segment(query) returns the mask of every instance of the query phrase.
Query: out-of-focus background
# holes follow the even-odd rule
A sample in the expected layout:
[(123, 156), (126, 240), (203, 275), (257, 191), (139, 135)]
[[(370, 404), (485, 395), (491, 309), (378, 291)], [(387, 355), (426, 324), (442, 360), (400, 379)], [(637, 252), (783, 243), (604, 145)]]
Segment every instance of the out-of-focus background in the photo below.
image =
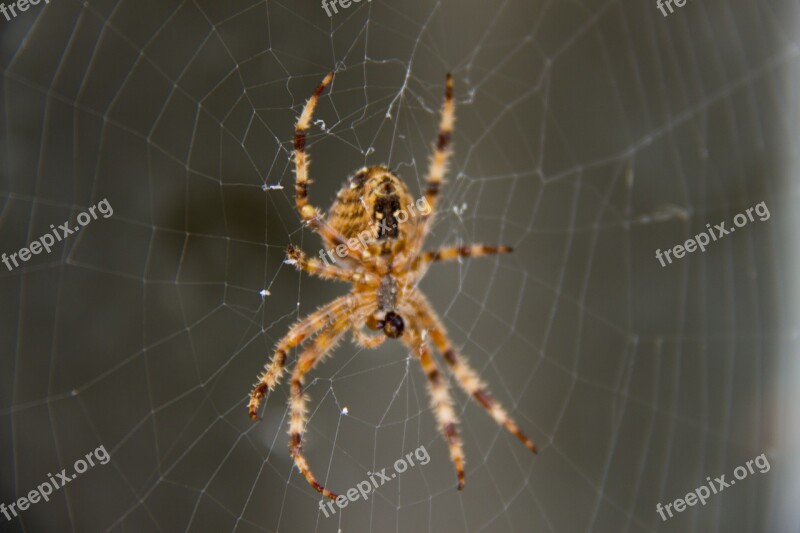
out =
[[(101, 445), (112, 456), (10, 521), (0, 516), (2, 531), (309, 531), (486, 532), (797, 531), (799, 487), (797, 268), (800, 39), (797, 2), (775, 0), (711, 2), (693, 0), (664, 18), (654, 1), (363, 1), (328, 17), (319, 2), (260, 0), (51, 0), (1, 21), (0, 252), (10, 254), (106, 198), (114, 210), (16, 269), (0, 268), (0, 502), (9, 505)], [(290, 242), (317, 256), (321, 241), (300, 223), (293, 206), (292, 122), (326, 71), (336, 68), (337, 78), (319, 105), (309, 140), (313, 202), (326, 209), (346, 176), (364, 164), (389, 164), (419, 196), (435, 134), (446, 71), (454, 74), (457, 112), (453, 160), (431, 244), (512, 244), (515, 254), (434, 266), (421, 284), (448, 328), (498, 398), (541, 448), (535, 457), (452, 384), (467, 456), (467, 487), (459, 493), (444, 441), (437, 433), (420, 365), (394, 341), (370, 352), (343, 342), (309, 380), (310, 416), (304, 449), (316, 476), (340, 493), (423, 445), (432, 458), (327, 519), (319, 510), (320, 497), (293, 467), (287, 444), (286, 385), (268, 398), (260, 424), (248, 420), (246, 395), (275, 344), (295, 321), (348, 289), (299, 274), (282, 260)], [(771, 214), (663, 268), (654, 255), (762, 202)], [(668, 520), (661, 520), (655, 505), (665, 505), (762, 454), (771, 466)]]

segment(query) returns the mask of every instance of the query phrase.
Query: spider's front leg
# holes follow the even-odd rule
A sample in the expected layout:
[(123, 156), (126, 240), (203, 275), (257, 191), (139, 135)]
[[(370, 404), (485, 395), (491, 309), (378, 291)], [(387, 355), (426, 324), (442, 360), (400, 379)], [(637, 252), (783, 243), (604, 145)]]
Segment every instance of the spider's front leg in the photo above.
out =
[(346, 331), (350, 319), (346, 315), (341, 317), (329, 327), (320, 333), (306, 351), (301, 354), (292, 374), (289, 404), (291, 414), (289, 431), (291, 456), (303, 476), (314, 488), (325, 496), (336, 500), (337, 495), (328, 490), (318, 482), (309, 467), (306, 459), (302, 452), (302, 441), (307, 420), (307, 402), (308, 398), (303, 392), (304, 377), (338, 342)]
[(412, 299), (416, 310), (418, 319), (429, 332), (432, 340), (452, 371), (460, 387), (488, 412), (497, 423), (503, 426), (529, 448), (533, 453), (537, 453), (537, 448), (534, 442), (524, 434), (502, 406), (489, 394), (486, 384), (481, 380), (478, 374), (460, 354), (448, 337), (443, 325), (425, 297), (418, 293)]
[(457, 421), (453, 406), (453, 402), (441, 372), (431, 354), (427, 342), (421, 338), (416, 321), (410, 324), (402, 338), (404, 343), (420, 362), (428, 379), (430, 399), (439, 429), (448, 444), (450, 456), (456, 470), (458, 483), (457, 487), (460, 491), (465, 485), (464, 455), (462, 441), (457, 429)]
[(298, 322), (291, 328), (285, 337), (281, 339), (270, 362), (259, 377), (259, 381), (255, 384), (251, 392), (248, 407), (250, 418), (258, 421), (258, 409), (262, 400), (267, 392), (273, 390), (284, 373), (287, 354), (293, 348), (299, 345), (315, 332), (323, 330), (345, 313), (353, 304), (352, 298), (349, 294), (336, 299)]
[(369, 349), (373, 349), (383, 344), (388, 337), (385, 334), (381, 333), (374, 335), (368, 335), (362, 330), (363, 325), (358, 323), (353, 323), (352, 328), (353, 340), (361, 347)]

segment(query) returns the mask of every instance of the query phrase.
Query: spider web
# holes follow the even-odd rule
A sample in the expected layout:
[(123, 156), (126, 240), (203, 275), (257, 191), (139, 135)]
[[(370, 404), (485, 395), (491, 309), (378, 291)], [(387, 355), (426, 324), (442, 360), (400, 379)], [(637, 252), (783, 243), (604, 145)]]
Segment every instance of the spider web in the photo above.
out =
[[(31, 8), (3, 27), (1, 251), (11, 253), (106, 197), (115, 211), (13, 272), (2, 270), (1, 502), (12, 502), (102, 443), (112, 456), (109, 465), (94, 467), (2, 528), (24, 531), (722, 531), (795, 531), (798, 523), (797, 396), (796, 227), (798, 141), (796, 4), (782, 1), (689, 3), (664, 19), (653, 2), (455, 1), (361, 2), (328, 18), (317, 2), (56, 0)], [(326, 209), (343, 180), (361, 165), (386, 163), (409, 183), (415, 196), (423, 187), (447, 70), (455, 75), (457, 108), (454, 155), (431, 244), (512, 244), (515, 254), (434, 266), (421, 284), (458, 345), (541, 451), (534, 456), (451, 384), (467, 456), (467, 487), (459, 493), (446, 445), (436, 430), (420, 366), (396, 342), (368, 351), (344, 342), (309, 378), (310, 411), (304, 449), (317, 478), (340, 493), (422, 445), (432, 458), (327, 519), (317, 510), (320, 497), (294, 468), (287, 448), (287, 383), (267, 398), (263, 422), (251, 423), (244, 407), (251, 383), (291, 324), (348, 288), (301, 275), (282, 262), (290, 242), (317, 256), (321, 241), (300, 222), (293, 205), (292, 123), (317, 83), (333, 67), (338, 76), (318, 107), (309, 141), (313, 203)], [(653, 253), (671, 246), (764, 200), (773, 215), (662, 269)], [(654, 506), (667, 503), (764, 452), (772, 468), (663, 523)]]

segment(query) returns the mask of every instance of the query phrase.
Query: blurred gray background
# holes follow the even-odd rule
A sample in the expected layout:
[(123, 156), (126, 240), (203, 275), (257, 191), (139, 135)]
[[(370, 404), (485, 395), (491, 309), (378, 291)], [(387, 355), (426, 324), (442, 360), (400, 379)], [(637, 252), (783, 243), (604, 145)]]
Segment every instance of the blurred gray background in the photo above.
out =
[[(112, 454), (110, 464), (95, 467), (0, 528), (11, 531), (391, 531), (484, 532), (798, 531), (799, 463), (796, 268), (799, 58), (796, 1), (691, 1), (665, 19), (652, 2), (450, 1), (360, 2), (328, 19), (318, 2), (231, 1), (54, 0), (0, 23), (0, 62), (3, 72), (0, 183), (0, 252), (12, 253), (106, 197), (115, 213), (11, 272), (0, 266), (0, 502), (10, 503), (101, 444)], [(515, 254), (434, 266), (422, 284), (456, 342), (541, 450), (535, 457), (453, 386), (467, 457), (467, 487), (459, 493), (445, 443), (436, 431), (420, 367), (396, 342), (368, 352), (345, 341), (309, 380), (310, 418), (304, 448), (312, 468), (328, 487), (340, 493), (423, 444), (432, 458), (329, 519), (318, 511), (319, 496), (293, 468), (287, 445), (286, 383), (268, 399), (260, 424), (246, 417), (247, 393), (274, 346), (294, 321), (347, 290), (347, 286), (308, 278), (282, 263), (290, 242), (317, 256), (321, 240), (301, 225), (293, 207), (292, 127), (301, 107), (325, 73), (335, 67), (338, 76), (318, 108), (309, 142), (313, 202), (326, 209), (346, 176), (364, 164), (389, 164), (419, 196), (436, 130), (445, 72), (453, 72), (457, 105), (454, 157), (431, 245), (479, 242), (512, 244)], [(653, 255), (762, 201), (772, 214), (663, 269)], [(764, 453), (772, 466), (666, 522), (654, 509)]]

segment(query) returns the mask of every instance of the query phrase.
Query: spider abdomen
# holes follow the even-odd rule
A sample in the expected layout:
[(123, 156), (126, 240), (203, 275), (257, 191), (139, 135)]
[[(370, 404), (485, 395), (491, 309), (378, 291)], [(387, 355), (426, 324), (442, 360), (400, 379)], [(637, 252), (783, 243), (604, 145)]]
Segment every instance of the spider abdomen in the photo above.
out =
[(413, 233), (416, 221), (411, 219), (416, 213), (414, 201), (405, 183), (384, 166), (363, 167), (351, 178), (339, 192), (329, 214), (328, 221), (332, 228), (373, 256), (395, 254), (405, 248)]

